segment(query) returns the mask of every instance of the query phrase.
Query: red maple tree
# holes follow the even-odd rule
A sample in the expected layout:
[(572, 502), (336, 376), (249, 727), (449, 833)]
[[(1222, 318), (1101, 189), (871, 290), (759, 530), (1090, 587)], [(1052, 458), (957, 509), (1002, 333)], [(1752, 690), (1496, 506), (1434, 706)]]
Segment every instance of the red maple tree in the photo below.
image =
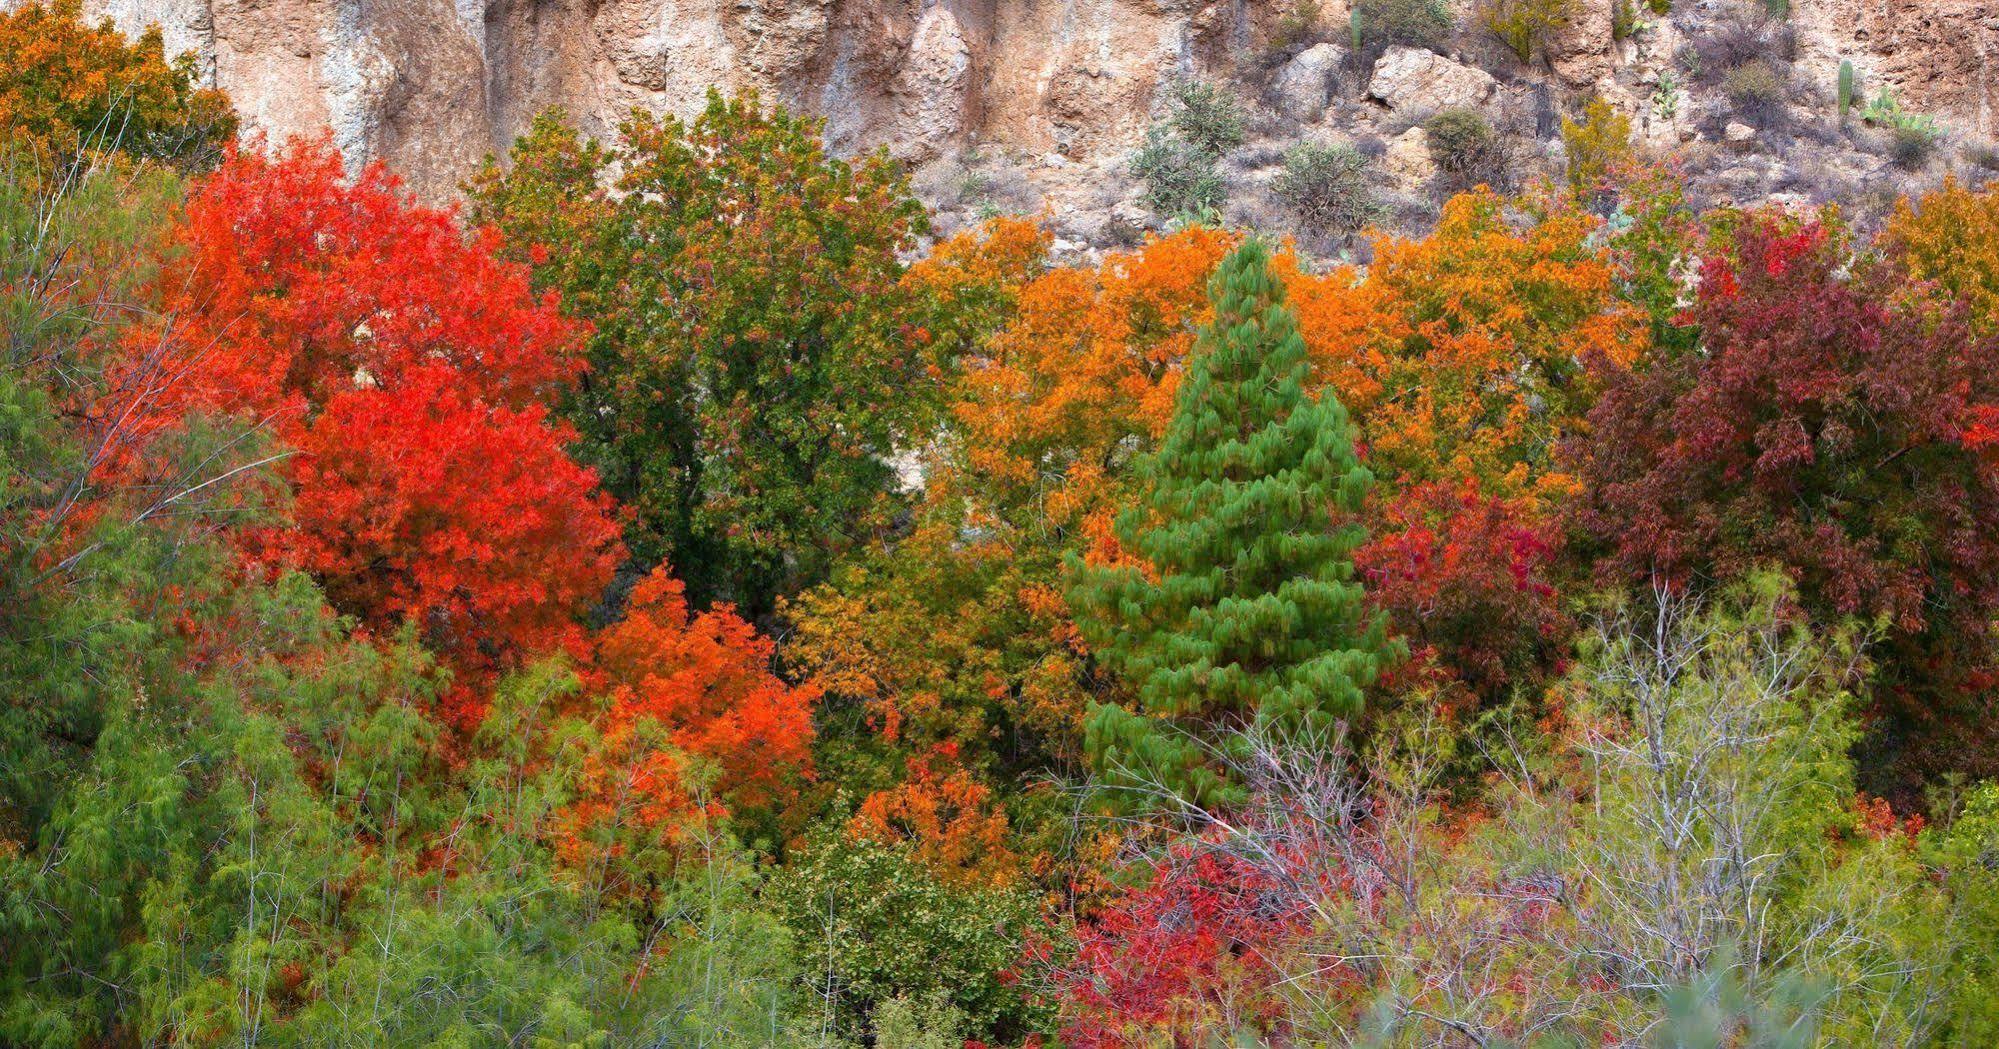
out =
[(143, 473), (153, 439), (194, 416), (238, 418), (269, 432), (289, 454), (279, 469), (296, 494), (292, 517), (283, 526), (250, 531), (246, 549), (263, 567), (301, 567), (316, 575), (338, 608), (380, 628), (409, 620), (461, 669), (459, 719), (476, 721), (484, 705), (469, 694), (486, 676), (536, 652), (583, 642), (572, 618), (601, 594), (622, 554), (613, 509), (590, 472), (562, 451), (574, 434), (543, 407), (580, 374), (579, 328), (562, 317), (553, 298), (532, 293), (526, 268), (498, 258), (496, 232), (463, 230), (453, 211), (417, 205), (379, 163), (348, 179), (337, 151), (321, 139), (296, 141), (270, 156), (255, 148), (232, 149), (217, 171), (197, 182), (172, 233), (159, 279), (163, 323), (135, 331), (112, 374), (128, 436), (104, 469)]

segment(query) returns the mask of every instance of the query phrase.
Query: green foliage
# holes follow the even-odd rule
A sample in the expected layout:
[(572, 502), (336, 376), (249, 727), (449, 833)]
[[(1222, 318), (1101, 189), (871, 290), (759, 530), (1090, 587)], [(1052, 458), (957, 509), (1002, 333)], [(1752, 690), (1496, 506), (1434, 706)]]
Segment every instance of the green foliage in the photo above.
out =
[(1218, 165), (1222, 157), (1245, 140), (1246, 130), (1240, 102), (1225, 87), (1188, 80), (1175, 86), (1168, 119), (1149, 128), (1144, 144), (1132, 160), (1132, 173), (1146, 185), (1145, 206), (1162, 216), (1202, 220), (1216, 215), (1226, 201), (1227, 186)]
[(888, 1036), (921, 1045), (962, 1024), (1013, 1041), (1032, 1029), (1035, 1012), (1020, 989), (1002, 976), (1020, 957), (1022, 939), (1035, 913), (1032, 899), (1020, 890), (962, 887), (946, 884), (903, 849), (870, 841), (852, 841), (829, 828), (769, 884), (766, 896), (799, 945), (800, 979), (817, 1000), (807, 1017), (824, 1033), (853, 1038)]
[(1356, 0), (1353, 9), (1353, 27), (1358, 39), (1358, 29), (1364, 25), (1367, 31), (1366, 48), (1362, 49), (1356, 38), (1356, 53), (1362, 56), (1362, 66), (1366, 67), (1387, 48), (1395, 46), (1442, 50), (1455, 26), (1455, 18), (1446, 0)]
[[(510, 171), (493, 164), (471, 186), (476, 219), (496, 224), (575, 315), (592, 322), (591, 373), (567, 409), (583, 439), (579, 457), (598, 468), (606, 488), (635, 512), (627, 541), (643, 564), (669, 558), (696, 602), (731, 599), (753, 616), (768, 613), (777, 597), (819, 580), (835, 556), (884, 527), (899, 503), (891, 455), (928, 437), (939, 394), (934, 322), (923, 297), (901, 286), (902, 258), (927, 224), (904, 179), (883, 152), (848, 163), (823, 152), (818, 123), (778, 107), (766, 113), (754, 96), (727, 100), (713, 92), (692, 124), (635, 113), (609, 148), (586, 142), (547, 114), (514, 147)], [(618, 174), (615, 198), (601, 183)]]
[(1850, 60), (1842, 60), (1838, 71), (1837, 94), (1839, 116), (1842, 122), (1847, 119), (1856, 98), (1856, 77), (1855, 70)]
[(1922, 168), (1936, 152), (1939, 135), (1936, 131), (1919, 126), (1897, 125), (1891, 128), (1890, 156), (1902, 168), (1913, 170)]
[(1662, 1049), (1808, 1049), (1817, 1044), (1814, 1011), (1823, 1001), (1826, 993), (1795, 977), (1782, 981), (1768, 996), (1752, 994), (1735, 976), (1730, 958), (1686, 985), (1669, 990), (1664, 997), (1664, 1021), (1650, 1043)]
[(1771, 63), (1760, 60), (1753, 60), (1726, 72), (1722, 82), (1723, 90), (1740, 113), (1751, 120), (1764, 121), (1781, 114), (1786, 86), (1783, 74)]
[(1424, 122), (1428, 148), (1433, 161), (1443, 176), (1446, 188), (1454, 192), (1470, 191), (1481, 185), (1503, 190), (1511, 179), (1506, 145), (1498, 131), (1475, 109), (1458, 107), (1442, 110)]
[(1297, 0), (1294, 6), (1279, 18), (1271, 34), (1270, 45), (1277, 55), (1284, 55), (1301, 48), (1315, 41), (1324, 39), (1321, 21), (1324, 6), (1321, 0)]
[(1222, 779), (1203, 767), (1197, 744), (1168, 730), (1166, 719), (1189, 727), (1245, 715), (1279, 727), (1325, 731), (1333, 720), (1358, 714), (1365, 690), (1394, 656), (1379, 615), (1366, 609), (1350, 558), (1363, 533), (1353, 519), (1373, 479), (1356, 457), (1346, 412), (1332, 394), (1309, 395), (1310, 360), (1264, 245), (1254, 239), (1230, 254), (1210, 281), (1216, 317), (1198, 336), (1159, 450), (1140, 466), (1145, 504), (1118, 517), (1118, 539), (1143, 565), (1088, 565), (1072, 556), (1070, 597), (1082, 632), (1104, 662), (1136, 688), (1142, 712), (1099, 705), (1088, 728), (1088, 749), (1106, 779), (1166, 783), (1206, 803), (1225, 790)]
[(1898, 833), (1841, 841), (1855, 830), (1853, 764), (1847, 752), (1857, 732), (1852, 685), (1864, 680), (1863, 637), (1837, 628), (1816, 635), (1793, 620), (1791, 586), (1779, 575), (1756, 576), (1710, 601), (1661, 591), (1641, 608), (1612, 613), (1582, 647), (1578, 671), (1589, 699), (1571, 714), (1587, 726), (1582, 747), (1594, 793), (1574, 830), (1580, 880), (1588, 896), (1580, 914), (1594, 951), (1628, 988), (1694, 988), (1667, 993), (1668, 1023), (1702, 1045), (1700, 1030), (1757, 1037), (1817, 1027), (1831, 1044), (1921, 1044), (1934, 1029), (1939, 967), (1949, 949), (1939, 897)]
[(1283, 170), (1273, 182), (1272, 189), (1311, 228), (1343, 234), (1353, 233), (1370, 224), (1382, 212), (1368, 183), (1369, 159), (1350, 147), (1303, 143), (1286, 152)]
[(1198, 218), (1217, 214), (1226, 200), (1226, 184), (1213, 157), (1180, 140), (1162, 127), (1156, 125), (1148, 131), (1145, 142), (1132, 160), (1132, 173), (1146, 185), (1143, 202), (1148, 209), (1161, 216)]
[(1777, 20), (1789, 20), (1791, 9), (1790, 0), (1764, 0), (1764, 11), (1771, 18)]
[(1949, 914), (1959, 948), (1950, 954), (1950, 969), (1945, 982), (1951, 989), (1948, 1023), (1955, 1045), (1991, 1044), (1999, 1038), (1999, 784), (1983, 783), (1971, 789), (1947, 826), (1929, 828), (1922, 836), (1921, 857), (1929, 867), (1939, 872), (1950, 902)]
[(1363, 43), (1364, 16), (1362, 6), (1357, 3), (1350, 9), (1349, 26), (1349, 40), (1352, 53), (1357, 57), (1362, 53)]
[(1571, 191), (1579, 197), (1588, 197), (1602, 189), (1613, 170), (1630, 159), (1633, 153), (1630, 137), (1630, 119), (1601, 98), (1593, 98), (1585, 105), (1582, 122), (1564, 116), (1561, 127), (1561, 136), (1568, 159), (1568, 180)]
[(1661, 122), (1670, 122), (1675, 118), (1684, 99), (1685, 93), (1674, 73), (1670, 70), (1662, 70), (1651, 100), (1654, 114)]
[(963, 1019), (959, 1011), (940, 995), (925, 1003), (899, 997), (880, 1003), (875, 1014), (875, 1045), (881, 1049), (962, 1049), (966, 1040)]
[(1611, 32), (1614, 40), (1621, 41), (1628, 39), (1637, 31), (1639, 25), (1637, 9), (1633, 0), (1614, 0), (1611, 12)]
[(1543, 53), (1548, 42), (1573, 17), (1575, 0), (1484, 0), (1479, 16), (1482, 25), (1512, 52), (1516, 59), (1524, 65)]
[(1226, 87), (1201, 81), (1185, 81), (1175, 88), (1169, 124), (1176, 136), (1200, 154), (1219, 158), (1243, 143), (1246, 137), (1246, 127), (1241, 104)]

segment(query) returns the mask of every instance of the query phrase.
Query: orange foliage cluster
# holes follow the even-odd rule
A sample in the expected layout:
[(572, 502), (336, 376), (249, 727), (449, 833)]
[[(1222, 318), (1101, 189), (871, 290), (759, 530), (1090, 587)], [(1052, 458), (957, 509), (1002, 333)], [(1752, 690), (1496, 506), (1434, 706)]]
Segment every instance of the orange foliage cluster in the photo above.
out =
[[(688, 608), (682, 583), (662, 567), (640, 582), (632, 593), (626, 618), (597, 635), (590, 682), (609, 698), (608, 724), (615, 754), (644, 722), (660, 725), (666, 741), (682, 755), (712, 766), (714, 796), (735, 807), (763, 807), (782, 801), (811, 766), (812, 712), (820, 694), (817, 685), (789, 686), (771, 671), (774, 644), (725, 604), (697, 613)], [(677, 805), (668, 795), (684, 785), (679, 759), (663, 752), (649, 752), (633, 771), (641, 803)]]
[(569, 866), (615, 877), (613, 862), (660, 844), (672, 849), (705, 821), (788, 806), (812, 774), (813, 712), (821, 693), (817, 685), (790, 686), (772, 671), (773, 643), (724, 604), (698, 614), (687, 605), (683, 583), (662, 566), (634, 587), (625, 618), (597, 634), (583, 679), (595, 705), (596, 740), (571, 784), (577, 798), (565, 811), (557, 845)]
[(1194, 226), (1147, 244), (1142, 250), (1110, 255), (1095, 270), (1062, 268), (1049, 271), (1019, 290), (1015, 319), (966, 370), (954, 411), (962, 430), (962, 469), (992, 487), (994, 500), (1034, 506), (1051, 523), (1063, 527), (1105, 513), (1106, 484), (1138, 442), (1149, 444), (1165, 426), (1177, 387), (1178, 366), (1192, 346), (1195, 328), (1209, 317), (1205, 286), (1212, 269), (1235, 243), (1231, 234)]
[[(970, 314), (990, 337), (970, 344), (953, 392), (953, 439), (926, 458), (926, 507), (893, 556), (848, 569), (789, 608), (799, 629), (789, 654), (837, 695), (865, 701), (885, 737), (919, 745), (946, 739), (982, 747), (997, 725), (1034, 732), (1035, 745), (1072, 757), (1083, 711), (1106, 690), (1092, 676), (1061, 593), (1062, 557), (1072, 550), (1099, 561), (1123, 557), (1109, 524), (1130, 501), (1128, 467), (1155, 442), (1173, 408), (1180, 366), (1209, 311), (1206, 282), (1236, 235), (1192, 226), (1086, 267), (1047, 267), (1045, 235), (1023, 220), (1001, 220), (947, 242), (908, 275)], [(1618, 300), (1612, 268), (1590, 239), (1598, 223), (1584, 213), (1480, 193), (1453, 200), (1433, 238), (1380, 242), (1372, 268), (1310, 272), (1293, 253), (1279, 253), (1277, 266), (1323, 386), (1351, 409), (1382, 490), (1373, 512), (1379, 554), (1402, 552), (1391, 603), (1410, 616), (1439, 601), (1462, 613), (1463, 623), (1424, 639), (1481, 696), (1540, 673), (1558, 618), (1537, 574), (1548, 551), (1539, 531), (1551, 502), (1573, 485), (1552, 463), (1554, 444), (1576, 430), (1594, 394), (1586, 365), (1595, 357), (1627, 363), (1645, 350), (1648, 318)], [(1394, 517), (1397, 490), (1435, 484), (1482, 509), (1459, 524), (1430, 512), (1422, 522)], [(1503, 522), (1484, 510), (1503, 505)]]
[(1967, 305), (1974, 325), (1982, 332), (1999, 332), (1999, 182), (1976, 192), (1949, 178), (1943, 185), (1915, 201), (1901, 198), (1882, 238), (1892, 258), (1912, 280), (1933, 281), (1953, 298)]
[[(1599, 357), (1622, 364), (1635, 360), (1647, 345), (1646, 317), (1618, 298), (1613, 269), (1589, 239), (1597, 220), (1572, 208), (1543, 211), (1524, 229), (1507, 222), (1506, 201), (1486, 191), (1453, 198), (1431, 237), (1378, 242), (1361, 307), (1373, 316), (1365, 331), (1374, 337), (1350, 343), (1330, 363), (1328, 380), (1359, 423), (1376, 473), (1400, 483), (1473, 478), (1493, 497), (1530, 497), (1543, 505), (1574, 488), (1574, 480), (1550, 466), (1553, 447), (1576, 428), (1594, 396), (1586, 365)], [(1312, 339), (1323, 311), (1301, 303), (1301, 321)]]
[(192, 55), (171, 63), (165, 58), (160, 28), (150, 25), (136, 41), (130, 41), (107, 19), (90, 26), (81, 19), (81, 0), (32, 1), (12, 10), (0, 10), (0, 146), (24, 149), (37, 164), (60, 163), (80, 153), (120, 150), (136, 155), (168, 158), (198, 152), (233, 135), (236, 124), (226, 98), (219, 91), (196, 87)]
[(907, 760), (908, 779), (896, 788), (872, 794), (849, 823), (848, 832), (856, 838), (886, 843), (912, 842), (916, 858), (947, 881), (956, 884), (999, 887), (1017, 883), (1021, 873), (1018, 860), (1007, 847), (1009, 820), (993, 799), (991, 789), (958, 764), (958, 745), (946, 742)]

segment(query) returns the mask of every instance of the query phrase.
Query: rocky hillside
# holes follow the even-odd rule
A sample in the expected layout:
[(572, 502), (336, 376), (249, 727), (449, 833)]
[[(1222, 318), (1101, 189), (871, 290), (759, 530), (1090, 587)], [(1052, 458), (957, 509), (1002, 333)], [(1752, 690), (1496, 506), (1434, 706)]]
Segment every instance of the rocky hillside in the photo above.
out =
[[(1999, 128), (1999, 6), (1988, 0), (1794, 0), (1786, 18), (1758, 26), (1730, 0), (1572, 0), (1564, 24), (1531, 43), (1525, 62), (1499, 43), (1480, 7), (1459, 1), (1455, 30), (1416, 49), (1387, 49), (1380, 26), (1363, 26), (1361, 56), (1353, 56), (1347, 0), (541, 0), (86, 0), (86, 8), (132, 29), (157, 21), (171, 50), (189, 51), (240, 106), (246, 130), (281, 137), (327, 126), (350, 159), (384, 157), (427, 198), (447, 198), (484, 155), (504, 148), (537, 111), (560, 105), (591, 132), (608, 132), (631, 106), (690, 114), (710, 87), (750, 89), (825, 117), (828, 139), (841, 151), (884, 145), (919, 169), (919, 184), (946, 213), (1048, 206), (1075, 243), (1104, 244), (1151, 220), (1129, 175), (1131, 153), (1166, 106), (1175, 82), (1222, 82), (1248, 103), (1249, 140), (1226, 159), (1232, 209), (1268, 210), (1267, 184), (1284, 149), (1302, 140), (1348, 143), (1378, 160), (1371, 176), (1400, 215), (1420, 216), (1433, 170), (1421, 122), (1441, 106), (1464, 104), (1483, 112), (1505, 139), (1509, 177), (1562, 169), (1557, 119), (1599, 95), (1627, 114), (1641, 143), (1687, 151), (1696, 178), (1718, 197), (1898, 190), (1961, 165), (1974, 174)], [(1834, 98), (1841, 62), (1851, 62), (1864, 101), (1889, 93), (1905, 111), (1934, 117), (1944, 148), (1894, 165), (1892, 134), (1838, 118)]]

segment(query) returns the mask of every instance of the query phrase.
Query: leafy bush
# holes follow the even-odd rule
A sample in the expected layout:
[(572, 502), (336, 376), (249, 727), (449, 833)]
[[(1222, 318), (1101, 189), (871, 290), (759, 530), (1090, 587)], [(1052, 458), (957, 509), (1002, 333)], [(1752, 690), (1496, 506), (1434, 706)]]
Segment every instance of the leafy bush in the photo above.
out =
[(1170, 127), (1179, 138), (1197, 151), (1213, 158), (1219, 158), (1246, 140), (1246, 124), (1240, 101), (1225, 87), (1198, 81), (1186, 81), (1175, 89), (1173, 110), (1169, 118)]
[(1594, 98), (1585, 107), (1581, 123), (1563, 117), (1561, 137), (1568, 157), (1568, 178), (1571, 189), (1578, 197), (1592, 194), (1602, 187), (1612, 169), (1632, 156), (1633, 150), (1630, 141), (1630, 119), (1601, 98)]
[(1949, 826), (1932, 828), (1921, 835), (1922, 855), (1927, 866), (1942, 873), (1951, 899), (1951, 912), (1964, 949), (1952, 953), (1948, 986), (1952, 987), (1951, 1020), (1961, 1045), (1999, 1044), (1999, 784), (1984, 783), (1969, 792)]
[(905, 849), (823, 833), (807, 854), (781, 872), (768, 886), (768, 898), (803, 950), (802, 970), (828, 1000), (843, 1035), (868, 1034), (878, 1021), (904, 1031), (912, 1018), (888, 1004), (900, 999), (924, 1003), (934, 1026), (941, 1017), (972, 1024), (978, 1030), (1022, 1035), (1031, 1011), (1020, 991), (1004, 975), (1019, 957), (1022, 931), (1035, 915), (1031, 898), (1016, 890), (953, 887), (939, 880)]
[(44, 164), (62, 164), (79, 154), (120, 150), (133, 155), (200, 166), (214, 162), (221, 146), (235, 134), (236, 120), (222, 92), (200, 86), (192, 53), (168, 60), (159, 28), (152, 25), (133, 43), (106, 18), (93, 26), (83, 22), (80, 0), (34, 0), (13, 11), (0, 11), (0, 143), (21, 147)]
[(1796, 581), (1803, 606), (1830, 622), (1848, 614), (1890, 625), (1876, 656), (1883, 671), (1875, 700), (1904, 752), (1869, 763), (1882, 788), (1908, 786), (1884, 778), (1898, 772), (1995, 771), (1992, 746), (1961, 712), (1977, 697), (1999, 607), (1999, 540), (1979, 523), (1999, 513), (1999, 464), (1986, 449), (1999, 442), (1999, 409), (1999, 339), (1977, 335), (1964, 309), (1943, 311), (1908, 296), (1905, 273), (1844, 251), (1838, 230), (1765, 219), (1733, 232), (1733, 252), (1703, 262), (1693, 314), (1702, 334), (1702, 351), (1654, 360), (1648, 368), (1613, 371), (1577, 448), (1582, 485), (1575, 518), (1601, 551), (1585, 553), (1607, 580), (1726, 578), (1774, 561)]
[(1505, 45), (1521, 63), (1526, 64), (1543, 51), (1547, 42), (1573, 15), (1575, 0), (1487, 0), (1481, 8), (1479, 18), (1484, 27)]
[(1451, 108), (1439, 112), (1424, 123), (1430, 155), (1441, 173), (1447, 189), (1455, 192), (1470, 190), (1481, 184), (1504, 190), (1510, 178), (1508, 152), (1502, 137), (1480, 113), (1470, 108)]
[(1402, 46), (1438, 50), (1447, 42), (1455, 26), (1455, 18), (1446, 0), (1357, 0), (1353, 10), (1360, 37), (1359, 56), (1363, 67), (1368, 67), (1390, 46)]
[(1348, 234), (1364, 227), (1381, 211), (1366, 180), (1370, 161), (1351, 147), (1308, 144), (1296, 146), (1285, 155), (1283, 172), (1274, 180), (1273, 190), (1305, 222), (1319, 228)]
[(1132, 173), (1146, 185), (1143, 202), (1147, 208), (1162, 216), (1198, 216), (1218, 211), (1226, 201), (1226, 187), (1215, 157), (1186, 143), (1158, 125), (1149, 130), (1145, 142), (1132, 161)]
[(1770, 62), (1758, 58), (1731, 70), (1723, 75), (1723, 90), (1734, 105), (1738, 113), (1752, 122), (1764, 123), (1782, 115), (1786, 85), (1784, 75)]
[(1240, 101), (1224, 87), (1188, 80), (1175, 87), (1168, 118), (1148, 130), (1146, 141), (1132, 161), (1132, 174), (1146, 184), (1145, 205), (1160, 216), (1203, 217), (1219, 212), (1227, 198), (1227, 188), (1219, 167), (1219, 159), (1246, 140), (1246, 123)]
[(1287, 59), (1299, 51), (1325, 39), (1325, 32), (1320, 23), (1324, 5), (1318, 0), (1297, 0), (1294, 6), (1279, 18), (1271, 33), (1269, 47), (1271, 54)]
[(1912, 170), (1925, 166), (1936, 151), (1941, 132), (1933, 126), (1898, 124), (1890, 129), (1889, 155), (1898, 166)]

